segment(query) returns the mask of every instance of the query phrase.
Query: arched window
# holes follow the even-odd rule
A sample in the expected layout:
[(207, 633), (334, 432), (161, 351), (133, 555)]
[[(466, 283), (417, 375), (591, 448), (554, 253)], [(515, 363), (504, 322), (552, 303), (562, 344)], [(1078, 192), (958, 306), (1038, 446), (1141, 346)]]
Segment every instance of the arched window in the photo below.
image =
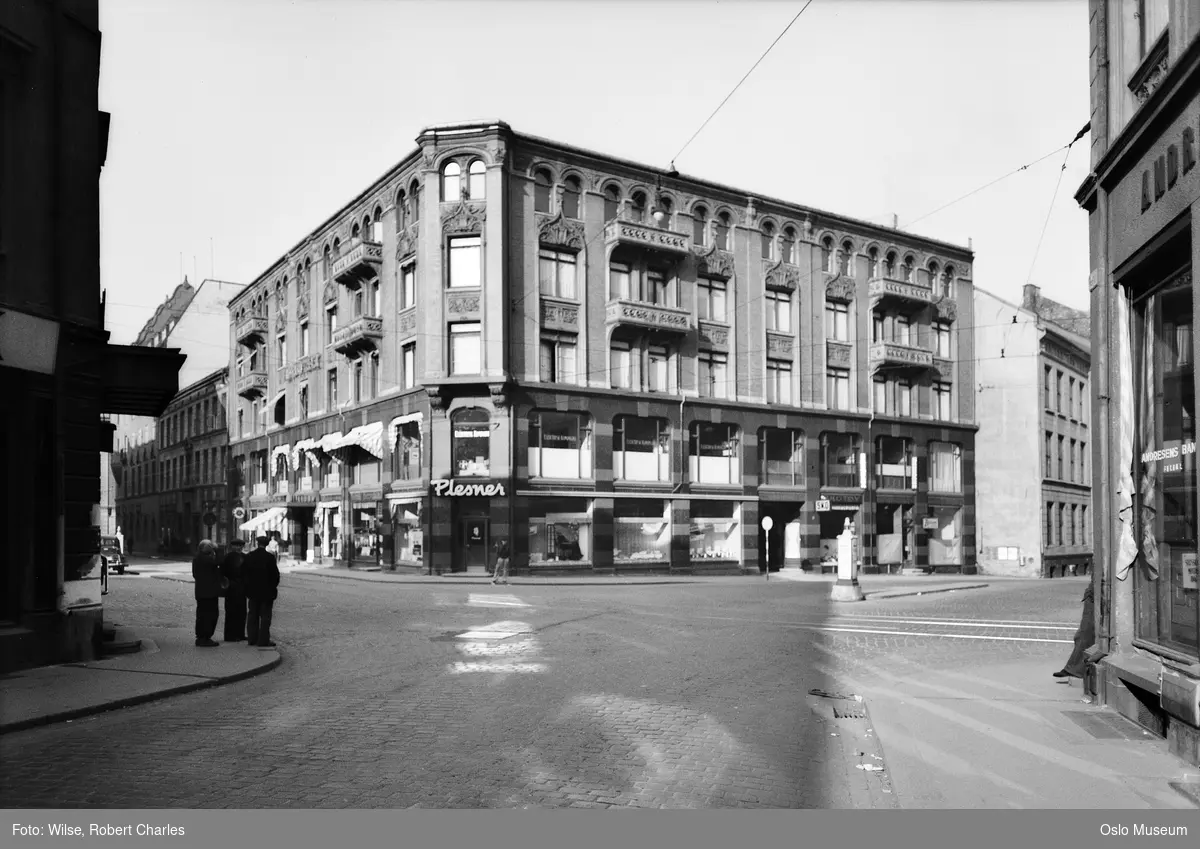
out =
[(796, 264), (797, 260), (795, 254), (796, 232), (794, 228), (790, 225), (784, 228), (781, 249), (781, 258), (783, 262), (791, 264)]
[(371, 238), (373, 242), (381, 243), (383, 238), (382, 209), (377, 206), (373, 213), (371, 225)]
[(761, 254), (763, 259), (771, 260), (775, 258), (775, 227), (770, 221), (763, 222), (761, 236)]
[(854, 252), (853, 244), (849, 240), (845, 240), (842, 244), (839, 254), (838, 265), (838, 270), (840, 274), (849, 275), (853, 273), (851, 269), (851, 262)]
[(935, 260), (931, 260), (928, 265), (928, 275), (931, 288), (934, 286), (939, 276), (939, 265)]
[(877, 248), (871, 247), (868, 251), (868, 257), (869, 277), (879, 277), (881, 272), (879, 260), (879, 252)]
[[(660, 226), (669, 228), (671, 224), (671, 219), (673, 211), (673, 202), (670, 197), (661, 194), (656, 201), (656, 221)], [(659, 215), (661, 215), (661, 220), (657, 220)]]
[(457, 162), (451, 160), (442, 167), (442, 202), (453, 202), (461, 199), (461, 169)]
[(821, 247), (822, 267), (828, 272), (833, 273), (835, 268), (834, 242), (832, 237), (827, 236), (822, 240)]
[(732, 221), (730, 214), (723, 211), (718, 215), (716, 233), (716, 248), (723, 250), (728, 250), (728, 239)]
[(644, 223), (647, 203), (646, 193), (639, 191), (632, 195), (632, 201), (630, 209), (631, 213), (631, 220), (640, 223)]
[(360, 237), (360, 229), (359, 225), (356, 221), (352, 226), (351, 233), (351, 237), (352, 241), (358, 241)]
[(465, 408), (453, 412), (451, 419), (453, 462), (453, 474), (457, 477), (469, 477), (473, 476), (486, 477), (490, 475), (490, 442), (491, 430), (489, 412), (480, 408)]
[(467, 198), (475, 200), (482, 200), (486, 198), (486, 166), (482, 160), (476, 159), (471, 162), (469, 168), (468, 189)]
[(610, 185), (604, 189), (604, 218), (606, 223), (617, 219), (620, 208), (620, 191), (616, 186)]
[(896, 279), (896, 261), (897, 257), (895, 251), (889, 251), (886, 256), (884, 264), (884, 276), (890, 279)]
[(322, 261), (322, 271), (323, 279), (328, 280), (331, 274), (331, 263), (332, 257), (330, 245), (326, 245), (323, 252)]
[(420, 185), (418, 180), (413, 180), (410, 186), (409, 193), (409, 198), (411, 213), (410, 217), (412, 224), (420, 220)]
[(304, 273), (305, 288), (311, 287), (312, 277), (311, 269), (312, 265), (311, 258), (305, 259)]
[(953, 293), (954, 269), (952, 265), (947, 265), (942, 274), (941, 279), (941, 290), (940, 294), (944, 297), (953, 297)]
[(905, 256), (901, 269), (902, 277), (903, 282), (912, 282), (915, 263), (913, 256), (911, 254)]
[(332, 247), (332, 257), (334, 261), (341, 258), (341, 245), (340, 238), (335, 238)]
[(582, 190), (580, 181), (577, 177), (571, 176), (564, 181), (563, 210), (563, 215), (568, 218), (577, 219), (580, 217), (580, 201)]
[(552, 182), (550, 173), (543, 169), (539, 169), (535, 174), (535, 187), (534, 192), (535, 212), (549, 213), (551, 204), (551, 190)]
[(398, 190), (395, 201), (397, 232), (402, 232), (408, 223), (409, 212), (407, 208), (407, 199), (405, 191), (402, 188)]
[(705, 246), (707, 242), (708, 210), (703, 206), (696, 206), (693, 210), (693, 240), (697, 246)]

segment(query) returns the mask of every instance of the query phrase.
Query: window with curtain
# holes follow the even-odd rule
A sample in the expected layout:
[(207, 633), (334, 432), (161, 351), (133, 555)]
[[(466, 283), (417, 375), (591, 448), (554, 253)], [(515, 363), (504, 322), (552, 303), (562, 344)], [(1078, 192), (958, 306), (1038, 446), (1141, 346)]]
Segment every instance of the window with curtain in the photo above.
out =
[(542, 337), (540, 353), (540, 379), (545, 382), (575, 383), (577, 374), (576, 367), (577, 345), (576, 338), (547, 334)]
[(825, 310), (826, 326), (826, 338), (835, 341), (849, 341), (849, 305), (843, 302), (827, 301)]
[(632, 389), (638, 384), (635, 373), (636, 359), (631, 345), (627, 342), (613, 341), (610, 346), (610, 384), (613, 388)]
[(863, 488), (865, 484), (860, 467), (862, 452), (862, 438), (858, 434), (827, 432), (821, 434), (821, 487)]
[(700, 276), (696, 282), (697, 302), (697, 311), (699, 319), (727, 322), (728, 318), (726, 297), (727, 291), (727, 284), (724, 280)]
[(401, 302), (400, 309), (407, 309), (415, 306), (416, 301), (415, 282), (415, 262), (404, 267), (401, 272)]
[(585, 414), (568, 412), (534, 411), (529, 418), (529, 445), (528, 464), (530, 476), (560, 479), (579, 479), (592, 477), (592, 430), (590, 417)]
[(721, 423), (692, 422), (689, 435), (689, 477), (692, 482), (706, 484), (733, 484), (740, 482), (741, 433), (737, 425)]
[(403, 346), (402, 351), (402, 386), (406, 389), (410, 389), (416, 387), (416, 380), (415, 343), (408, 343)]
[(931, 492), (944, 493), (962, 493), (962, 451), (960, 445), (943, 442), (930, 442), (929, 447), (929, 487)]
[(827, 404), (829, 408), (845, 410), (850, 408), (850, 373), (848, 369), (830, 368), (827, 371)]
[(566, 298), (576, 298), (576, 254), (555, 249), (541, 248), (539, 252), (539, 272), (540, 290), (542, 294)]
[(671, 431), (667, 419), (630, 416), (619, 416), (614, 420), (613, 465), (613, 475), (616, 480), (662, 482), (670, 481), (672, 477), (670, 458)]
[(769, 290), (765, 293), (766, 319), (766, 325), (768, 330), (787, 333), (791, 332), (791, 297), (789, 293)]

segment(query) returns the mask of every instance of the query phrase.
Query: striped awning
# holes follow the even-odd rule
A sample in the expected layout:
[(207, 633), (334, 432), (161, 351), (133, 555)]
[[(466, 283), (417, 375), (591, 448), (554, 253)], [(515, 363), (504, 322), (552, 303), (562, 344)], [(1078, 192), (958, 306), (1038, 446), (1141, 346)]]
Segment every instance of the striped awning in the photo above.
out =
[(239, 530), (246, 531), (266, 532), (273, 531), (282, 531), (287, 511), (287, 507), (273, 507), (239, 525)]
[(340, 462), (340, 459), (332, 453), (334, 445), (343, 438), (342, 432), (335, 432), (326, 435), (315, 441), (314, 450), (326, 454), (336, 461)]
[(328, 450), (335, 451), (352, 447), (358, 447), (380, 459), (384, 458), (383, 433), (383, 427), (382, 422), (376, 422), (354, 428), (339, 440), (331, 444)]
[(286, 466), (288, 462), (290, 450), (290, 445), (284, 444), (273, 449), (271, 457), (272, 460), (271, 465), (273, 471), (277, 471), (278, 467), (277, 463), (280, 459)]
[(390, 423), (388, 429), (389, 440), (391, 444), (395, 444), (400, 427), (405, 424), (415, 422), (418, 426), (419, 434), (423, 429), (424, 412), (417, 412), (411, 414), (400, 416), (393, 419)]
[(301, 439), (292, 447), (290, 456), (291, 466), (294, 471), (299, 468), (301, 455), (306, 451), (316, 461), (315, 452), (317, 444), (317, 440), (311, 439)]

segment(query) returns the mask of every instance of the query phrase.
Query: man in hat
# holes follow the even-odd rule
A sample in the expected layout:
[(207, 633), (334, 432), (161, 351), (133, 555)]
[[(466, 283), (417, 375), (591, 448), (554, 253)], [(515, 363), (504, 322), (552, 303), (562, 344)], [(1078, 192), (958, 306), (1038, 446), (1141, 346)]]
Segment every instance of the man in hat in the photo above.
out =
[(221, 575), (228, 581), (225, 600), (224, 638), (226, 642), (238, 642), (246, 640), (247, 601), (243, 584), (242, 567), (245, 556), (243, 552), (244, 540), (235, 538), (230, 544), (230, 551), (225, 555), (220, 568)]
[(257, 548), (246, 556), (242, 563), (242, 573), (243, 591), (247, 600), (246, 634), (249, 644), (262, 647), (274, 647), (275, 643), (270, 640), (270, 629), (274, 601), (277, 597), (277, 590), (280, 580), (276, 557), (267, 550), (269, 539), (266, 535), (256, 538)]

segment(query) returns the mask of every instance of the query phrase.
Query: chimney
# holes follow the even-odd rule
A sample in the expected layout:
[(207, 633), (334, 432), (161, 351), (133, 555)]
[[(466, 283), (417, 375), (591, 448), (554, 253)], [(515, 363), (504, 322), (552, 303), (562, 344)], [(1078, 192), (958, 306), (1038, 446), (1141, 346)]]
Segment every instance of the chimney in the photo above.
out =
[(1033, 284), (1025, 284), (1023, 288), (1023, 296), (1022, 307), (1032, 311), (1037, 312), (1040, 299), (1040, 287)]

